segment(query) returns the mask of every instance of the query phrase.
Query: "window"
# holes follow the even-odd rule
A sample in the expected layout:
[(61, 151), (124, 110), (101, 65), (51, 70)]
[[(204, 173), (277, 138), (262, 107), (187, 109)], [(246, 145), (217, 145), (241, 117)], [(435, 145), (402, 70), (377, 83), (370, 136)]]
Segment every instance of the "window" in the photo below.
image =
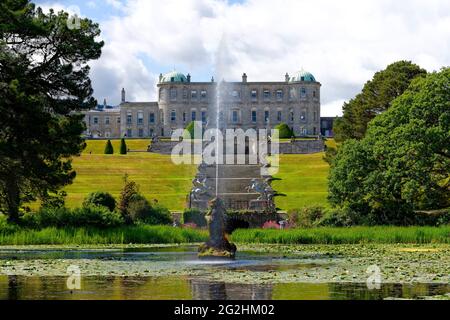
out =
[(294, 122), (294, 111), (291, 109), (289, 114), (289, 118), (290, 122)]
[(313, 127), (313, 135), (317, 135), (317, 128), (315, 127)]
[(268, 90), (264, 90), (263, 94), (264, 100), (269, 100), (270, 98), (270, 91)]
[(127, 137), (130, 138), (132, 137), (132, 130), (131, 129), (127, 129)]
[(176, 88), (171, 88), (170, 91), (170, 97), (171, 101), (175, 101), (177, 98), (177, 92)]
[(137, 120), (137, 124), (139, 125), (143, 125), (144, 120), (144, 116), (142, 111), (139, 111), (138, 113)]
[(187, 89), (183, 89), (183, 100), (187, 100), (188, 96), (188, 93)]
[(191, 93), (191, 99), (197, 99), (197, 91), (196, 90), (192, 90)]
[(252, 110), (251, 114), (252, 122), (255, 123), (257, 122), (257, 112), (256, 110)]
[(316, 110), (313, 114), (313, 118), (314, 120), (312, 121), (317, 121), (317, 113)]
[(192, 121), (196, 121), (196, 111), (192, 111), (191, 114), (191, 119)]
[(291, 100), (295, 99), (295, 89), (293, 88), (292, 87), (289, 91), (289, 99)]
[(202, 122), (204, 125), (207, 121), (207, 115), (206, 111), (202, 111), (201, 114)]
[(152, 137), (154, 136), (154, 130), (152, 127), (149, 131), (149, 136)]
[(110, 118), (109, 117), (105, 117), (105, 125), (109, 125), (110, 123)]
[(283, 90), (277, 90), (276, 94), (277, 98), (277, 100), (283, 100)]
[(316, 96), (316, 91), (314, 89), (313, 94), (314, 99)]
[(173, 77), (171, 77), (171, 82), (174, 82), (175, 80), (175, 78)]
[(154, 124), (155, 122), (155, 115), (154, 113), (150, 113), (149, 116), (149, 123)]
[(268, 110), (267, 109), (264, 113), (264, 121), (266, 124), (269, 123), (270, 114)]
[(183, 122), (186, 122), (186, 112), (183, 112)]
[(120, 124), (121, 122), (121, 118), (119, 117), (118, 116), (116, 122), (117, 120), (117, 124)]
[(139, 128), (138, 132), (138, 136), (141, 137), (143, 137), (144, 136), (144, 132), (143, 128)]
[(202, 99), (206, 99), (207, 95), (207, 91), (206, 90), (202, 90), (200, 94), (201, 98)]
[(280, 122), (282, 121), (282, 111), (280, 110), (278, 110), (277, 115), (277, 121)]
[(254, 101), (258, 100), (257, 99), (257, 90), (252, 90), (251, 93), (251, 99)]
[(231, 94), (233, 98), (233, 99), (237, 100), (240, 99), (240, 91), (236, 90), (233, 90)]
[(172, 124), (174, 122), (176, 122), (176, 111), (172, 110), (171, 113), (171, 120)]
[(94, 117), (93, 119), (93, 123), (96, 124), (98, 124), (98, 117)]
[(127, 115), (127, 125), (131, 125), (132, 123), (132, 114), (130, 113), (128, 114)]
[(300, 120), (304, 122), (306, 121), (306, 112), (304, 111), (301, 112)]
[(306, 88), (304, 87), (302, 87), (300, 91), (300, 95), (303, 99), (304, 98), (306, 97)]
[(237, 123), (238, 121), (238, 112), (237, 110), (233, 110), (232, 113), (232, 121), (233, 123)]

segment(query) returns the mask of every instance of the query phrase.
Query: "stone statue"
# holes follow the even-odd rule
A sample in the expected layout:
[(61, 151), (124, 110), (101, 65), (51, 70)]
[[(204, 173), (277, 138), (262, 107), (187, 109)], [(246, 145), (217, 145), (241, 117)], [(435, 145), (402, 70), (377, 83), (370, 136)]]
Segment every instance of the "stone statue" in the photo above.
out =
[(228, 241), (227, 236), (225, 233), (225, 218), (226, 212), (224, 204), (220, 198), (215, 198), (210, 203), (210, 209), (206, 215), (209, 231), (209, 241), (199, 247), (199, 257), (202, 258), (229, 258), (233, 259), (235, 256), (236, 246)]
[(197, 177), (193, 179), (192, 184), (193, 182), (193, 187), (191, 191), (191, 200), (198, 201), (206, 201), (210, 199), (212, 197), (211, 192), (211, 188), (207, 186), (207, 179), (206, 177), (202, 179), (198, 177)]

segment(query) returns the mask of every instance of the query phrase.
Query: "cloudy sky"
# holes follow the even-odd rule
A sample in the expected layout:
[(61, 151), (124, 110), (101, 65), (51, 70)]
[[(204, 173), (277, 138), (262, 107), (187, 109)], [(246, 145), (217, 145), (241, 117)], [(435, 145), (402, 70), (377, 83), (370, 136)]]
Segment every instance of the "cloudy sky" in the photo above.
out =
[[(438, 70), (443, 66), (450, 66), (450, 0), (339, 0), (234, 0), (108, 0), (86, 1), (60, 0), (38, 0), (38, 4), (46, 9), (51, 7), (76, 12), (99, 23), (106, 43), (101, 59), (92, 63), (92, 77), (96, 97), (100, 102), (106, 97), (109, 104), (119, 104), (121, 87), (126, 87), (128, 101), (150, 101), (156, 99), (156, 85), (159, 73), (175, 70), (192, 75), (192, 81), (207, 81), (219, 71), (228, 81), (239, 80), (243, 72), (247, 73), (249, 81), (283, 81), (285, 72), (292, 74), (302, 68), (313, 73), (322, 84), (322, 116), (333, 116), (341, 114), (342, 103), (355, 95), (375, 72), (398, 60), (411, 60), (429, 71)], [(216, 62), (219, 56), (223, 64), (219, 67)]]

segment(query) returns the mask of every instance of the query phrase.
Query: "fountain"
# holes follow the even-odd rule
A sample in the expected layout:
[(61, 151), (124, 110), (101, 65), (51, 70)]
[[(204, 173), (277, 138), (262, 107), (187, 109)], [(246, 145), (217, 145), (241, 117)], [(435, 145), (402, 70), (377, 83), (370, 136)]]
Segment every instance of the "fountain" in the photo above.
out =
[(210, 203), (210, 209), (206, 215), (206, 219), (208, 224), (209, 234), (209, 240), (204, 244), (199, 247), (199, 252), (198, 256), (201, 258), (229, 258), (233, 259), (235, 257), (236, 247), (235, 245), (229, 242), (225, 233), (225, 215), (226, 211), (223, 203), (220, 198), (215, 198)]

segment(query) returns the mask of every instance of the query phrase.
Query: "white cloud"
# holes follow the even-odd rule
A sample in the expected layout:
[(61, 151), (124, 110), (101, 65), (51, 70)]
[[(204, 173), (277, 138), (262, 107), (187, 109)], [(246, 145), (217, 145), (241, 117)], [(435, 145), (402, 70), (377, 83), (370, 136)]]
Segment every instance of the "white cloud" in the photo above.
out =
[[(121, 15), (101, 24), (106, 44), (102, 58), (93, 64), (93, 75), (96, 97), (101, 101), (104, 95), (118, 102), (121, 86), (126, 87), (130, 99), (156, 99), (155, 83), (158, 73), (170, 70), (156, 70), (158, 65), (177, 66), (180, 71), (191, 73), (194, 80), (209, 80), (195, 75), (206, 69), (219, 70), (228, 80), (237, 80), (244, 71), (251, 81), (282, 81), (286, 72), (293, 73), (302, 67), (312, 72), (322, 84), (322, 114), (333, 116), (340, 113), (342, 102), (353, 97), (372, 76), (378, 70), (385, 68), (388, 64), (401, 59), (412, 60), (431, 72), (450, 63), (450, 2), (446, 0), (413, 0), (408, 2), (389, 0), (348, 0), (336, 1), (316, 0), (250, 0), (241, 4), (232, 4), (219, 0), (129, 0), (125, 3), (115, 0), (105, 0), (111, 5), (121, 10)], [(227, 49), (218, 55), (216, 50), (219, 46)], [(221, 63), (216, 63), (218, 56)]]

